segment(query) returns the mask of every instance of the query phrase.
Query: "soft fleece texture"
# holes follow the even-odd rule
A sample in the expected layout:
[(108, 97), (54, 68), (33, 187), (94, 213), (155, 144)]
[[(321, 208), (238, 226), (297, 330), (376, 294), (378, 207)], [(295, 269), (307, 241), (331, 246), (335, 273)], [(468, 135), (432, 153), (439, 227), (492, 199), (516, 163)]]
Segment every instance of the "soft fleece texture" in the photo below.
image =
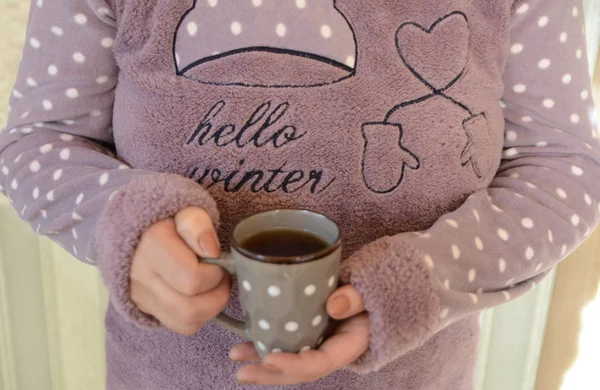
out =
[[(591, 121), (592, 104), (584, 48), (581, 2), (548, 0), (475, 2), (470, 0), (440, 1), (339, 0), (315, 10), (310, 0), (294, 7), (278, 2), (186, 1), (152, 0), (64, 0), (57, 2), (33, 2), (24, 55), (11, 101), (9, 123), (0, 136), (0, 189), (38, 233), (48, 235), (85, 262), (99, 263), (112, 297), (107, 316), (108, 389), (244, 389), (233, 381), (236, 365), (228, 360), (228, 349), (241, 339), (211, 324), (192, 337), (179, 336), (160, 327), (148, 328), (154, 321), (140, 314), (127, 298), (127, 273), (135, 244), (149, 224), (187, 205), (205, 206), (216, 220), (218, 203), (223, 246), (234, 223), (251, 213), (278, 207), (306, 207), (333, 217), (344, 233), (343, 281), (351, 283), (362, 293), (372, 321), (370, 350), (348, 370), (342, 370), (316, 383), (287, 387), (301, 389), (471, 389), (477, 332), (476, 313), (525, 294), (592, 232), (600, 214), (600, 145)], [(208, 55), (198, 32), (215, 37), (208, 50), (229, 51), (248, 45), (271, 45), (270, 49)], [(293, 28), (290, 20), (305, 10), (317, 16)], [(278, 36), (271, 20), (280, 20), (288, 27), (285, 37)], [(228, 314), (243, 318), (235, 292)], [(187, 65), (195, 57), (199, 64), (184, 71), (177, 64), (183, 57)], [(340, 62), (354, 42), (354, 61)], [(262, 11), (247, 19), (252, 6)], [(348, 41), (348, 25), (356, 41)], [(298, 58), (297, 50), (312, 50)]]
[(142, 235), (155, 222), (175, 216), (179, 210), (192, 206), (200, 207), (207, 211), (214, 223), (218, 226), (218, 212), (215, 202), (201, 186), (190, 180), (174, 174), (155, 174), (147, 176), (134, 178), (111, 198), (97, 224), (96, 243), (98, 265), (106, 282), (115, 310), (131, 320), (145, 326), (156, 326), (160, 325), (156, 319), (139, 310), (130, 297), (130, 280), (131, 260)]

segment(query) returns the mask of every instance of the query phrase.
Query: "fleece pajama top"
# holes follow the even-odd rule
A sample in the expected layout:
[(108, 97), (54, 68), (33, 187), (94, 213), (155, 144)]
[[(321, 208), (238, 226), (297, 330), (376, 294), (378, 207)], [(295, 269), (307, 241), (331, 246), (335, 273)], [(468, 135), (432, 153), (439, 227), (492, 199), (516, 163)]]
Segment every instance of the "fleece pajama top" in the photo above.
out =
[[(600, 213), (600, 145), (593, 124), (593, 107), (585, 51), (581, 0), (195, 0), (33, 0), (23, 57), (11, 99), (9, 123), (0, 134), (0, 189), (37, 233), (51, 237), (83, 262), (98, 265), (108, 288), (111, 302), (106, 316), (108, 389), (138, 390), (225, 389), (262, 388), (236, 384), (234, 373), (239, 365), (228, 360), (228, 350), (242, 339), (211, 323), (191, 337), (174, 334), (137, 309), (129, 298), (129, 265), (140, 236), (151, 224), (191, 205), (205, 208), (213, 218), (225, 247), (233, 224), (252, 213), (273, 208), (308, 208), (325, 214), (338, 223), (343, 231), (344, 257), (340, 279), (355, 286), (363, 296), (371, 319), (370, 348), (354, 365), (315, 382), (285, 389), (404, 390), (471, 389), (477, 338), (477, 312), (515, 298), (532, 289), (562, 259), (575, 249), (595, 227)], [(227, 314), (243, 318), (235, 293)], [(307, 319), (299, 319), (300, 326), (311, 326)]]

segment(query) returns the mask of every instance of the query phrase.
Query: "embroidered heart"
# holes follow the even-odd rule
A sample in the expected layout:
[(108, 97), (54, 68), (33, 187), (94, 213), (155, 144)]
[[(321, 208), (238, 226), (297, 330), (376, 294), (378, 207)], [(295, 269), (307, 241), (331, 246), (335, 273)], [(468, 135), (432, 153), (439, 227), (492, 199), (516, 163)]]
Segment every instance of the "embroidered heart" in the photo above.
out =
[(434, 90), (445, 90), (449, 88), (462, 77), (466, 69), (469, 53), (469, 30), (468, 19), (464, 13), (455, 11), (439, 19), (428, 28), (413, 22), (408, 22), (401, 25), (396, 34), (396, 47), (401, 58), (407, 68), (423, 83)]

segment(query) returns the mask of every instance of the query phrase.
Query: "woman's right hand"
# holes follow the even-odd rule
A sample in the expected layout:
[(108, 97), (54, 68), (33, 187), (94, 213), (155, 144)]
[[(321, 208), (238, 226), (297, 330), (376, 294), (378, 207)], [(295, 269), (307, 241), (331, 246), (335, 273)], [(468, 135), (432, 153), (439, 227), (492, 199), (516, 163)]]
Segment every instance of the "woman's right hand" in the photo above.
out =
[(134, 255), (130, 276), (130, 297), (140, 310), (155, 317), (166, 327), (180, 334), (191, 335), (195, 333), (208, 321), (220, 313), (226, 306), (230, 298), (231, 278), (220, 266), (200, 263), (196, 257), (215, 258), (220, 255), (219, 243), (210, 217), (202, 208), (190, 207), (180, 211), (175, 217), (157, 222), (144, 233)]

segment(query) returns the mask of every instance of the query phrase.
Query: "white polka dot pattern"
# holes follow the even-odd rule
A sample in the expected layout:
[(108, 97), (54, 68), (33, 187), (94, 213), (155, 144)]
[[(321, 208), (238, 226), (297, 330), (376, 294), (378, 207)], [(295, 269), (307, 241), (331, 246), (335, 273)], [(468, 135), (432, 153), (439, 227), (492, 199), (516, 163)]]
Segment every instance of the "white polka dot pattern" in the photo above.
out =
[(528, 247), (525, 252), (525, 254), (526, 260), (530, 260), (534, 257), (535, 253), (533, 249), (534, 248)]
[(425, 254), (424, 259), (426, 263), (429, 268), (433, 268), (435, 267), (434, 262), (431, 256)]
[(553, 108), (555, 105), (555, 101), (551, 99), (547, 98), (549, 99), (545, 99), (543, 102), (544, 107), (549, 108)]
[(458, 224), (455, 220), (449, 219), (447, 219), (446, 222), (448, 225), (454, 228), (458, 228)]
[(321, 324), (323, 317), (320, 315), (316, 315), (311, 322), (312, 326), (315, 327), (316, 327)]
[[(251, 47), (274, 47), (313, 54), (334, 60), (353, 68), (356, 60), (355, 41), (351, 27), (343, 15), (334, 8), (334, 2), (319, 2), (303, 0), (269, 3), (262, 0), (248, 0), (237, 2), (233, 8), (231, 2), (221, 3), (214, 1), (200, 0), (182, 21), (179, 28), (175, 45), (175, 62), (180, 70), (200, 60), (209, 59), (217, 53), (227, 53)], [(215, 34), (226, 34), (227, 38), (214, 39)], [(228, 32), (223, 31), (226, 25)]]
[(451, 247), (452, 257), (456, 260), (458, 260), (459, 259), (461, 254), (460, 249), (457, 245), (452, 245)]
[(31, 47), (35, 49), (39, 49), (41, 46), (41, 44), (39, 40), (35, 38), (30, 38), (29, 42)]
[(242, 31), (242, 26), (239, 21), (234, 21), (231, 25), (231, 31), (233, 35), (240, 35)]
[(73, 60), (77, 63), (82, 64), (86, 61), (85, 55), (80, 52), (74, 52), (72, 56)]
[(500, 273), (504, 273), (506, 269), (506, 261), (504, 259), (500, 259), (498, 263), (498, 266)]
[(312, 284), (307, 286), (306, 286), (304, 290), (304, 294), (309, 297), (313, 295), (317, 290), (316, 286)]
[(531, 229), (534, 227), (534, 223), (532, 219), (530, 218), (523, 218), (521, 221), (522, 226), (527, 229)]
[(279, 23), (276, 27), (276, 32), (277, 36), (282, 37), (284, 37), (285, 36), (287, 31), (286, 27), (283, 23)]
[(52, 26), (51, 29), (51, 31), (54, 35), (59, 36), (63, 36), (64, 34), (64, 30), (60, 27), (56, 26)]
[(270, 324), (265, 320), (260, 319), (258, 323), (260, 329), (265, 330), (263, 331), (268, 331), (270, 328)]
[(478, 250), (482, 251), (484, 248), (482, 240), (478, 237), (476, 237), (475, 240), (475, 245)]
[(71, 156), (71, 152), (69, 148), (65, 148), (61, 150), (59, 154), (60, 158), (60, 159), (64, 161), (69, 160), (70, 156)]
[(39, 172), (39, 171), (41, 167), (40, 163), (36, 160), (35, 160), (31, 162), (30, 167), (31, 172), (34, 173)]
[(475, 269), (471, 269), (470, 271), (469, 269), (468, 278), (469, 282), (471, 282), (471, 283), (475, 280), (476, 276), (476, 271)]
[(580, 217), (576, 214), (575, 214), (571, 216), (571, 221), (572, 225), (576, 227), (579, 226), (580, 222)]
[(79, 93), (77, 89), (75, 88), (70, 88), (66, 90), (66, 96), (69, 98), (73, 99), (78, 97), (79, 95)]
[(332, 37), (332, 30), (330, 26), (328, 25), (322, 25), (320, 31), (323, 38), (328, 39)]
[(529, 5), (528, 3), (524, 3), (518, 7), (516, 11), (516, 13), (521, 15), (527, 13), (527, 12), (529, 9)]
[(87, 17), (83, 14), (80, 13), (75, 15), (74, 19), (77, 24), (83, 25), (87, 23)]
[(328, 281), (328, 286), (329, 288), (333, 288), (335, 284), (336, 280), (336, 277), (335, 276), (331, 276)]
[(99, 179), (99, 183), (101, 186), (105, 186), (108, 182), (109, 178), (109, 173), (107, 172), (103, 172), (105, 173), (102, 173)]
[[(542, 7), (524, 1), (515, 10), (515, 24), (528, 24), (527, 36), (513, 36), (513, 41), (508, 47), (508, 75), (505, 79), (506, 91), (500, 103), (507, 120), (504, 135), (505, 144), (502, 154), (507, 163), (517, 163), (508, 170), (500, 168), (502, 179), (492, 183), (489, 191), (473, 194), (451, 217), (445, 216), (418, 237), (411, 236), (410, 243), (422, 251), (424, 263), (443, 287), (439, 291), (441, 310), (438, 317), (446, 323), (467, 313), (511, 300), (530, 290), (538, 281), (542, 274), (567, 255), (571, 244), (589, 235), (600, 217), (600, 192), (589, 187), (590, 169), (597, 174), (600, 161), (598, 135), (592, 128), (585, 110), (590, 107), (590, 82), (580, 75), (586, 74), (583, 48), (583, 36), (579, 28), (565, 26), (563, 6)], [(579, 19), (579, 9), (567, 8), (575, 19)], [(582, 145), (586, 147), (588, 155), (576, 155)], [(455, 295), (463, 290), (462, 301)], [(421, 240), (426, 234), (431, 240)]]
[(287, 322), (284, 326), (285, 330), (288, 332), (296, 332), (299, 328), (299, 326), (297, 322)]
[(538, 67), (541, 69), (547, 69), (550, 67), (551, 63), (551, 62), (549, 59), (545, 58), (541, 60), (540, 60), (538, 64)]
[(522, 52), (524, 48), (524, 46), (520, 43), (516, 43), (511, 46), (511, 53), (514, 54), (518, 54)]
[(527, 87), (523, 84), (515, 84), (513, 88), (514, 92), (519, 93), (524, 93), (527, 89)]
[(52, 64), (48, 66), (47, 71), (50, 76), (54, 76), (58, 73), (58, 69), (57, 66)]
[(267, 290), (268, 295), (272, 297), (279, 297), (281, 294), (281, 288), (277, 286), (269, 286)]
[[(418, 265), (437, 280), (440, 309), (433, 315), (445, 324), (471, 313), (518, 297), (537, 283), (539, 274), (551, 268), (595, 226), (600, 212), (600, 192), (590, 184), (598, 174), (598, 140), (592, 138), (588, 112), (591, 102), (590, 85), (585, 79), (584, 42), (580, 27), (583, 10), (563, 3), (524, 1), (514, 9), (512, 42), (499, 42), (507, 62), (504, 81), (505, 93), (493, 108), (506, 116), (505, 142), (499, 176), (491, 182), (475, 182), (479, 189), (459, 208), (441, 219), (421, 235), (401, 234), (401, 248), (411, 248), (419, 258)], [(104, 148), (91, 142), (95, 138), (111, 140), (110, 124), (112, 111), (105, 100), (116, 84), (117, 69), (111, 50), (116, 45), (114, 30), (83, 5), (58, 17), (50, 17), (58, 2), (36, 0), (31, 12), (43, 12), (43, 22), (31, 27), (25, 42), (23, 66), (11, 98), (10, 128), (1, 134), (2, 139), (18, 140), (14, 148), (0, 149), (0, 188), (11, 196), (19, 212), (41, 233), (57, 230), (56, 239), (71, 252), (84, 258), (89, 243), (92, 225), (103, 205), (136, 172), (109, 155)], [(310, 30), (279, 14), (276, 19), (264, 24), (264, 36), (284, 46), (300, 33), (311, 34), (308, 41), (324, 47), (339, 45), (345, 33), (334, 20), (317, 20)], [(258, 30), (248, 18), (238, 14), (219, 19), (222, 27), (218, 32), (226, 44), (236, 45)], [(228, 47), (215, 46), (203, 36), (206, 26), (191, 18), (182, 24), (181, 34), (206, 46), (207, 53), (224, 53)], [(286, 299), (281, 287), (252, 285), (250, 280), (240, 280), (242, 289), (266, 295), (266, 299)], [(324, 326), (324, 315), (315, 315), (285, 323), (285, 332), (298, 332), (301, 327)], [(328, 275), (327, 284), (301, 286), (306, 299), (333, 290), (337, 283), (336, 277)], [(336, 60), (350, 67), (370, 62), (352, 48), (336, 53)], [(286, 1), (295, 16), (311, 14), (315, 6), (313, 0)], [(226, 1), (199, 0), (198, 5), (205, 12), (224, 12)], [(246, 0), (251, 12), (264, 12), (274, 3), (262, 0)], [(273, 327), (265, 317), (254, 325), (265, 331)], [(186, 64), (185, 52), (177, 50), (177, 63)], [(267, 351), (266, 339), (255, 344), (260, 351)], [(101, 15), (113, 14), (106, 7), (95, 11)], [(89, 161), (101, 161), (95, 170)], [(269, 344), (272, 352), (280, 351)]]
[(582, 176), (583, 174), (583, 169), (577, 166), (571, 166), (571, 173), (576, 176)]
[(188, 22), (187, 25), (187, 31), (190, 36), (194, 36), (197, 34), (198, 28), (197, 24), (194, 22)]
[(113, 42), (114, 42), (112, 38), (108, 37), (101, 39), (101, 45), (105, 48), (110, 48), (113, 46)]
[(446, 318), (447, 317), (449, 313), (449, 309), (447, 308), (443, 308), (440, 313), (439, 318), (442, 319)]
[(503, 229), (498, 229), (497, 232), (498, 238), (499, 236), (502, 241), (508, 241), (509, 239), (509, 235), (507, 231)]

